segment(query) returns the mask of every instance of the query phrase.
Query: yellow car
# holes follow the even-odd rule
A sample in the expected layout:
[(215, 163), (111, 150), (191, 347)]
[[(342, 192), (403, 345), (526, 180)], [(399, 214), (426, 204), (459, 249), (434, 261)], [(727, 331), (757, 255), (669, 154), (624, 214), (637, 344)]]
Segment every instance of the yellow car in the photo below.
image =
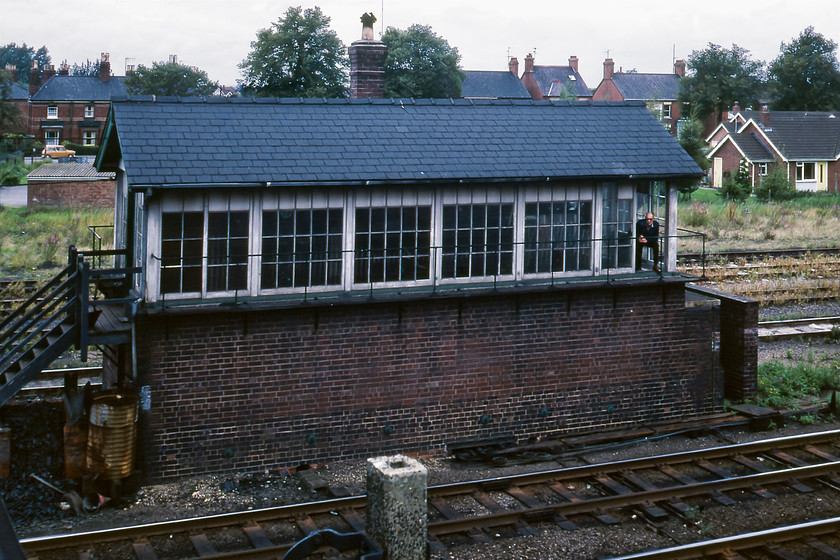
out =
[(42, 152), (42, 156), (49, 157), (55, 159), (73, 156), (77, 153), (73, 150), (70, 150), (63, 146), (59, 145), (48, 145)]

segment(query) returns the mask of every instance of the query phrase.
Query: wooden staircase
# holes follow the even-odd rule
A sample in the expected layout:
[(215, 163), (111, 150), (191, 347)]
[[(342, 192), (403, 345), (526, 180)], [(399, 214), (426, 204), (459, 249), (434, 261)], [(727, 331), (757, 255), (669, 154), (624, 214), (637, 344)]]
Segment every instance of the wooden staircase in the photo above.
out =
[(97, 318), (106, 307), (122, 306), (129, 298), (100, 298), (96, 285), (106, 281), (112, 288), (116, 281), (121, 281), (124, 287), (119, 295), (127, 295), (128, 280), (135, 269), (110, 269), (92, 270), (85, 258), (105, 253), (113, 255), (118, 251), (102, 251), (83, 253), (71, 246), (68, 266), (31, 296), (0, 323), (0, 407), (63, 353), (73, 346), (80, 350), (82, 361), (86, 361), (88, 347), (96, 344), (128, 342), (129, 324), (122, 328), (122, 332), (104, 332), (96, 328)]

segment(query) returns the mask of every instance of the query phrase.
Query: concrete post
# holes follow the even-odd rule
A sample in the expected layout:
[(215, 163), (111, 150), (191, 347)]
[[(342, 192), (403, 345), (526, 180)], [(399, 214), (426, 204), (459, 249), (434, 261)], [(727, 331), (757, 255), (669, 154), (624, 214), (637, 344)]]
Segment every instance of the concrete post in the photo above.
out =
[(367, 460), (367, 478), (366, 533), (386, 552), (388, 560), (425, 560), (427, 556), (426, 548), (427, 532), (427, 469), (417, 460), (401, 455), (373, 458)]

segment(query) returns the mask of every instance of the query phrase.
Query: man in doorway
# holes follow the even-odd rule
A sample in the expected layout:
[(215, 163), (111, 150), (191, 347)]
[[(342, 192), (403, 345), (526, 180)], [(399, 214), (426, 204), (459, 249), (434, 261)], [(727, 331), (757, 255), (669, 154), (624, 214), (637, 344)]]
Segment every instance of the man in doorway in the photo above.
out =
[(642, 270), (642, 252), (644, 247), (649, 247), (651, 252), (651, 256), (653, 263), (653, 271), (659, 273), (659, 223), (654, 219), (654, 215), (648, 211), (644, 219), (640, 220), (636, 223), (636, 231), (637, 239), (635, 255), (635, 269), (638, 271)]

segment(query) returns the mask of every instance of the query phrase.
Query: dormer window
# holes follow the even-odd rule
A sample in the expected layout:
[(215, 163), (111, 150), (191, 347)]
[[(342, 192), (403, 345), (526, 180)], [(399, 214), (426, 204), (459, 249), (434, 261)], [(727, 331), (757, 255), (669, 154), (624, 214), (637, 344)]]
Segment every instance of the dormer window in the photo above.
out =
[(84, 114), (85, 118), (94, 118), (94, 105), (86, 105), (85, 108), (85, 112)]
[(47, 118), (50, 119), (57, 119), (58, 117), (58, 106), (48, 106), (47, 109)]

